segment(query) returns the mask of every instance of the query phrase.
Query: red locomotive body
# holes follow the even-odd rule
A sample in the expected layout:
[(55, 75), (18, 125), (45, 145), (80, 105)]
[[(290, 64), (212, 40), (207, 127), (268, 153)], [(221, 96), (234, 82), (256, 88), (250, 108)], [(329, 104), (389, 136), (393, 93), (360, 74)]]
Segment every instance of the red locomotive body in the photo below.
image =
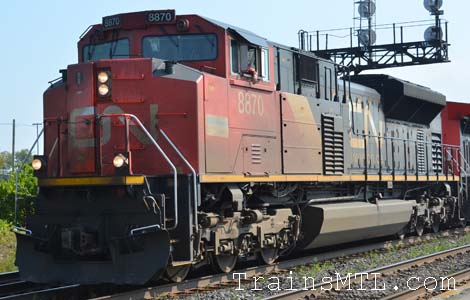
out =
[[(208, 263), (219, 271), (230, 272), (239, 259), (261, 258), (267, 264), (295, 249), (306, 249), (394, 234), (421, 233), (427, 227), (438, 231), (440, 225), (454, 225), (463, 222), (459, 172), (448, 173), (448, 160), (459, 154), (458, 148), (440, 140), (441, 131), (430, 125), (445, 104), (445, 96), (428, 89), (390, 77), (357, 77), (353, 83), (337, 79), (337, 65), (314, 55), (273, 43), (245, 30), (195, 15), (176, 16), (173, 10), (123, 14), (103, 18), (103, 24), (91, 26), (78, 43), (79, 63), (68, 67), (44, 94), (45, 154), (35, 159), (40, 192), (35, 201), (35, 211), (27, 220), (27, 228), (16, 228), (18, 239), (17, 263), (24, 279), (39, 282), (57, 281), (87, 283), (103, 282), (141, 284), (165, 274), (170, 280), (181, 281), (192, 267)], [(401, 112), (392, 105), (397, 98), (410, 104), (408, 112)]]

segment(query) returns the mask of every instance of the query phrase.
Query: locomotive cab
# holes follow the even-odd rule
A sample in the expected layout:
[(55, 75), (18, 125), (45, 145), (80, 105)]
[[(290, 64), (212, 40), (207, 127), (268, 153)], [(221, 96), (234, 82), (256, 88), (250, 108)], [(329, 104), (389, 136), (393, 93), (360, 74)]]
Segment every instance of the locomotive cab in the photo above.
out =
[[(76, 282), (92, 284), (100, 282), (142, 284), (153, 278), (159, 277), (174, 264), (191, 265), (194, 253), (191, 237), (197, 225), (197, 215), (186, 215), (197, 208), (196, 172), (200, 169), (198, 154), (201, 148), (198, 138), (203, 127), (199, 114), (203, 109), (204, 71), (217, 78), (226, 76), (225, 48), (226, 34), (224, 29), (194, 15), (176, 17), (175, 11), (151, 11), (105, 17), (102, 24), (92, 26), (81, 38), (78, 44), (79, 63), (69, 66), (44, 94), (45, 155), (35, 158), (35, 174), (39, 179), (40, 192), (35, 201), (35, 214), (27, 219), (28, 230), (17, 229), (18, 242), (17, 263), (25, 280), (37, 282)], [(48, 272), (40, 272), (47, 266)]]

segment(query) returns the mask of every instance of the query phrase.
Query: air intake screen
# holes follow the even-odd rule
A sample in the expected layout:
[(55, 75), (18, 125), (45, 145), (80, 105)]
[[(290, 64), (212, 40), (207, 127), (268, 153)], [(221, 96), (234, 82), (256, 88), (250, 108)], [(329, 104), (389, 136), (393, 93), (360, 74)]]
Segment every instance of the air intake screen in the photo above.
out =
[(335, 121), (337, 122), (336, 118), (329, 116), (323, 115), (322, 118), (323, 151), (323, 159), (324, 175), (336, 175), (344, 173), (344, 141), (343, 132), (335, 129)]

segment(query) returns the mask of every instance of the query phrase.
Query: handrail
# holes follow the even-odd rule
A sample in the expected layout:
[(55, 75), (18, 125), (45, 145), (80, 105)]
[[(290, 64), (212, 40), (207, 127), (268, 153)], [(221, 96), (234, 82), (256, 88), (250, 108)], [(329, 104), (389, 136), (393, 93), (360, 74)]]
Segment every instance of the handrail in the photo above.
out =
[(178, 188), (177, 177), (177, 171), (176, 167), (164, 151), (148, 131), (142, 123), (138, 118), (138, 117), (132, 114), (122, 113), (124, 114), (104, 114), (99, 116), (99, 118), (106, 118), (123, 117), (127, 119), (133, 119), (142, 130), (164, 158), (171, 168), (173, 173), (174, 185), (174, 200), (173, 198), (174, 206), (174, 211), (175, 209), (174, 215), (175, 217), (173, 226), (166, 229), (170, 230), (174, 230), (178, 225), (178, 201), (177, 192)]
[[(465, 166), (465, 170), (469, 170), (470, 169), (470, 165), (468, 161), (465, 158), (464, 154), (460, 151), (459, 150), (461, 160), (463, 161)], [(467, 172), (464, 173), (468, 174)]]
[[(462, 189), (462, 185), (465, 184), (465, 193), (467, 193), (468, 187), (468, 175), (467, 170), (463, 168), (461, 163), (459, 163), (455, 157), (450, 153), (448, 148), (447, 153), (447, 154), (451, 156), (452, 160), (456, 163), (459, 170), (460, 180), (458, 186), (459, 191), (458, 200), (460, 205), (464, 205), (461, 202), (464, 200), (461, 193)], [(460, 153), (460, 157), (465, 163), (468, 167), (468, 163), (464, 157), (461, 151), (458, 151), (459, 155)], [(461, 211), (459, 208), (458, 212), (458, 216), (461, 220)], [(462, 178), (462, 173), (464, 174), (464, 178)], [(465, 180), (465, 182), (462, 181)]]
[(22, 168), (26, 163), (32, 153), (32, 152), (38, 143), (40, 139), (44, 132), (44, 128), (42, 128), (40, 132), (39, 132), (35, 141), (29, 150), (28, 154), (25, 158), (21, 163), (21, 167), (19, 168)]
[(140, 232), (144, 233), (147, 231), (145, 230), (154, 229), (152, 228), (160, 229), (160, 225), (156, 224), (155, 225), (151, 225), (137, 228), (131, 230), (130, 232), (130, 236), (133, 236), (137, 233), (135, 232), (140, 233)]
[(19, 226), (13, 226), (10, 230), (14, 232), (22, 235), (26, 235), (30, 236), (34, 233), (30, 230)]
[[(446, 149), (447, 154), (450, 159), (451, 159), (453, 163), (455, 163), (459, 171), (465, 174), (465, 175), (469, 174), (462, 168), (462, 164), (457, 161), (457, 160), (450, 150), (452, 149)], [(454, 171), (453, 169), (452, 171)]]
[(195, 170), (189, 162), (168, 136), (161, 128), (160, 131), (162, 135), (172, 147), (182, 160), (188, 167), (191, 171), (193, 175), (193, 182), (194, 204), (193, 211), (194, 209), (194, 214), (195, 232), (199, 231), (198, 230), (198, 216), (197, 218), (198, 213), (197, 208), (199, 203), (198, 198), (198, 192), (197, 185), (196, 172)]

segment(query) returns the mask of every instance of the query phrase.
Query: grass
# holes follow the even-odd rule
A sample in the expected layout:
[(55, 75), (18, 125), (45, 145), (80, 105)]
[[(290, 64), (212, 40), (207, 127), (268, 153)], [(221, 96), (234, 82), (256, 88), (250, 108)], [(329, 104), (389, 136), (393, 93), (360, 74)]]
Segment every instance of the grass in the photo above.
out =
[(8, 272), (18, 270), (14, 264), (15, 259), (16, 243), (16, 239), (14, 235), (10, 230), (10, 224), (0, 219), (0, 273), (4, 272)]

